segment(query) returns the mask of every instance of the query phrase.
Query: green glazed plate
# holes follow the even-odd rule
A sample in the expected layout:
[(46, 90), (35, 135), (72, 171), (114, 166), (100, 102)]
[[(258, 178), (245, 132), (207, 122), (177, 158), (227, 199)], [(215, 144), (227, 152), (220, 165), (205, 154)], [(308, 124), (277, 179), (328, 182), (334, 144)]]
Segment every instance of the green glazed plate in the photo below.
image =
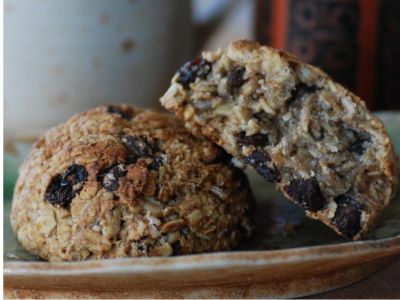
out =
[[(367, 235), (365, 241), (354, 242), (341, 237), (322, 223), (305, 217), (303, 210), (284, 199), (273, 187), (255, 174), (249, 171), (249, 178), (258, 204), (258, 214), (256, 218), (256, 234), (235, 251), (165, 258), (132, 258), (93, 262), (52, 263), (44, 262), (26, 252), (15, 239), (10, 226), (9, 217), (11, 202), (9, 196), (4, 203), (4, 267), (6, 288), (10, 287), (9, 291), (14, 291), (21, 287), (42, 290), (52, 286), (52, 292), (43, 292), (42, 296), (51, 297), (76, 297), (70, 293), (57, 293), (58, 286), (52, 282), (77, 283), (73, 280), (78, 276), (81, 282), (87, 281), (89, 285), (85, 295), (80, 293), (77, 297), (97, 297), (90, 291), (105, 288), (108, 292), (103, 293), (98, 297), (158, 297), (190, 297), (194, 295), (202, 297), (296, 297), (323, 291), (346, 285), (359, 280), (382, 267), (393, 256), (400, 253), (400, 197), (399, 193), (385, 211), (376, 229)], [(170, 293), (159, 294), (155, 289), (152, 293), (150, 284), (147, 292), (139, 293), (137, 287), (143, 274), (156, 277), (175, 273), (177, 281)], [(380, 113), (379, 117), (383, 120), (392, 138), (398, 153), (400, 149), (400, 113)], [(251, 282), (246, 282), (246, 288), (230, 277), (229, 272), (240, 262), (242, 270), (248, 277), (239, 279), (253, 278)], [(300, 270), (305, 263), (312, 263), (328, 269), (309, 269), (305, 274), (319, 278), (309, 282), (299, 275), (294, 276), (296, 269)], [(200, 287), (193, 282), (185, 282), (189, 273), (202, 271), (206, 274), (204, 286)], [(217, 282), (222, 286), (220, 291), (210, 287), (220, 267), (228, 274)], [(118, 289), (127, 289), (126, 294), (112, 293), (117, 287), (101, 286), (114, 279), (115, 285), (122, 284)], [(137, 283), (132, 283), (131, 289), (118, 279), (123, 273)], [(42, 286), (36, 279), (39, 275), (48, 280)], [(208, 262), (215, 273), (204, 272)], [(289, 272), (285, 263), (292, 263), (293, 272)], [(90, 279), (93, 274), (101, 279), (96, 283)], [(147, 270), (145, 266), (155, 263), (157, 267)], [(186, 289), (181, 286), (182, 281), (192, 289)], [(283, 276), (277, 284), (274, 276)], [(286, 284), (284, 288), (277, 290), (278, 284)], [(328, 273), (337, 279), (326, 279)], [(8, 182), (6, 188), (10, 189), (12, 183)], [(153, 274), (157, 268), (161, 273)], [(5, 170), (12, 174), (15, 170)], [(23, 294), (13, 294), (21, 298)], [(244, 288), (248, 293), (242, 294)], [(9, 189), (6, 195), (12, 194)]]

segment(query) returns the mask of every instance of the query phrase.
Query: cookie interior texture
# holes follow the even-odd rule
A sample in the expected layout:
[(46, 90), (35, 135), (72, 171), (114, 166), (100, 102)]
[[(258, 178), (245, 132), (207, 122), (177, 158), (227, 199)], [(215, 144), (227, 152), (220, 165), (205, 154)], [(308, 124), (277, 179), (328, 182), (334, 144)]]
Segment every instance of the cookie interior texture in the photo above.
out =
[(382, 209), (388, 205), (395, 192), (396, 177), (392, 144), (381, 122), (368, 111), (363, 101), (332, 80), (319, 69), (304, 63), (288, 53), (247, 41), (235, 41), (227, 49), (214, 52), (204, 52), (201, 57), (187, 63), (178, 70), (169, 89), (161, 99), (162, 105), (185, 121), (186, 126), (195, 134), (207, 136), (225, 149), (242, 163), (251, 166), (268, 181), (273, 182), (288, 198), (305, 208), (308, 216), (319, 219), (341, 234), (354, 239), (359, 239), (374, 225)]
[(21, 168), (12, 203), (11, 224), (21, 244), (32, 253), (48, 260), (76, 260), (133, 256), (163, 256), (234, 249), (242, 237), (250, 235), (251, 225), (247, 215), (251, 205), (252, 198), (247, 179), (240, 169), (228, 164), (230, 158), (225, 151), (207, 140), (193, 137), (174, 116), (156, 112), (143, 110), (125, 105), (99, 107), (99, 108), (75, 115), (65, 123), (50, 130), (35, 143), (29, 156)]

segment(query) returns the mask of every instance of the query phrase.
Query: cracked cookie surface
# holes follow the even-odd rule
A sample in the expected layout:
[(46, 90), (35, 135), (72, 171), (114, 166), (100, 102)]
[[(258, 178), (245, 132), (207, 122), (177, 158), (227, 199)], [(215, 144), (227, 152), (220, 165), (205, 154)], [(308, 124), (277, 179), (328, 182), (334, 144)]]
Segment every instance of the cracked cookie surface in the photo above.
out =
[(225, 250), (230, 250), (237, 246), (241, 238), (250, 235), (251, 229), (248, 213), (252, 200), (251, 192), (246, 178), (240, 169), (228, 164), (224, 150), (204, 139), (193, 137), (174, 116), (124, 105), (100, 107), (74, 116), (65, 123), (51, 129), (35, 143), (31, 152), (21, 168), (12, 203), (11, 224), (18, 239), (27, 250), (47, 260), (61, 261), (138, 256), (164, 256)]
[(168, 90), (160, 100), (163, 106), (177, 115), (194, 134), (206, 136), (221, 146), (241, 163), (251, 166), (260, 175), (277, 186), (289, 199), (305, 208), (308, 216), (319, 219), (342, 235), (358, 240), (373, 227), (382, 211), (389, 203), (395, 192), (396, 177), (394, 153), (392, 144), (381, 121), (370, 113), (362, 100), (332, 80), (319, 69), (304, 63), (288, 53), (247, 41), (235, 41), (225, 49), (214, 52), (203, 52), (202, 57), (186, 64), (176, 73)]

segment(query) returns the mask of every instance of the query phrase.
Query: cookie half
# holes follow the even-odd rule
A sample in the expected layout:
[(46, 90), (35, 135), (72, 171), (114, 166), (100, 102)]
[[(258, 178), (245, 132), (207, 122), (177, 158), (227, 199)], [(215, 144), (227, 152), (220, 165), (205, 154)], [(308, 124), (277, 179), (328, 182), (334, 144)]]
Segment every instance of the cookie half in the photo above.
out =
[(125, 105), (102, 107), (75, 115), (65, 123), (50, 130), (35, 143), (29, 156), (21, 168), (12, 203), (11, 222), (13, 229), (22, 245), (31, 252), (47, 260), (77, 260), (134, 256), (164, 256), (234, 249), (242, 238), (250, 234), (251, 226), (247, 215), (252, 201), (251, 192), (246, 178), (241, 170), (229, 164), (229, 157), (225, 151), (207, 140), (193, 137), (175, 117), (157, 112), (147, 111)]
[(204, 135), (217, 143), (241, 162), (252, 167), (269, 182), (273, 182), (289, 199), (305, 208), (308, 216), (319, 219), (342, 235), (358, 240), (372, 228), (381, 212), (389, 203), (394, 194), (396, 179), (394, 153), (392, 144), (381, 121), (370, 113), (362, 100), (332, 80), (319, 69), (304, 63), (288, 53), (247, 41), (237, 41), (230, 44), (227, 49), (214, 52), (204, 52), (201, 57), (187, 63), (181, 67), (173, 78), (171, 86), (161, 100), (162, 105), (185, 121), (186, 126), (198, 135)]

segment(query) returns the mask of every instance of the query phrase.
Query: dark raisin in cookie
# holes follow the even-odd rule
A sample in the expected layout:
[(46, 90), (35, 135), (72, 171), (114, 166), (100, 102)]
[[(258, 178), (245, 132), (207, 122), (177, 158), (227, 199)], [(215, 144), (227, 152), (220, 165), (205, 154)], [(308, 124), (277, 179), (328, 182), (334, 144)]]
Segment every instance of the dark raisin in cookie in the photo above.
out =
[(251, 192), (246, 178), (241, 171), (230, 164), (225, 151), (207, 140), (193, 137), (174, 116), (151, 111), (147, 111), (125, 105), (115, 105), (99, 108), (73, 116), (69, 121), (50, 130), (36, 142), (28, 158), (22, 167), (13, 198), (11, 223), (18, 239), (27, 250), (47, 260), (77, 260), (134, 256), (163, 256), (234, 249), (243, 237), (250, 234), (251, 228), (248, 214), (252, 201)]
[[(230, 44), (227, 49), (202, 53), (202, 60), (208, 62), (210, 71), (192, 79), (189, 85), (181, 85), (179, 72), (172, 80), (172, 84), (161, 100), (162, 105), (185, 121), (187, 127), (196, 135), (204, 135), (217, 143), (237, 159), (252, 167), (268, 181), (275, 182), (278, 188), (291, 200), (305, 208), (308, 216), (319, 219), (339, 233), (353, 239), (359, 239), (371, 229), (384, 208), (388, 205), (395, 192), (396, 179), (393, 148), (382, 122), (368, 111), (363, 101), (340, 85), (334, 82), (319, 69), (300, 61), (290, 54), (248, 41), (237, 41)], [(337, 201), (350, 194), (352, 201)]]

